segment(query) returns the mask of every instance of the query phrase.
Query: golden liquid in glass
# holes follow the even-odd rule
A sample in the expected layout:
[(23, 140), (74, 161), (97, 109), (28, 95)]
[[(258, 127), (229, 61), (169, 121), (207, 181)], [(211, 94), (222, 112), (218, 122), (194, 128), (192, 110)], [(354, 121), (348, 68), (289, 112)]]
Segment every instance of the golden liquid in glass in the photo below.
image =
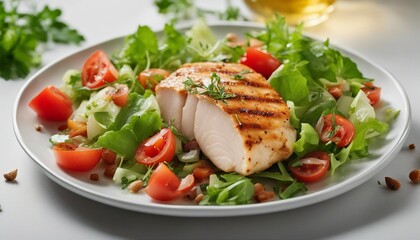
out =
[(276, 12), (285, 17), (286, 21), (291, 25), (296, 25), (302, 22), (304, 23), (304, 26), (313, 26), (318, 24), (324, 21), (328, 18), (328, 14), (332, 12), (334, 8), (333, 4), (336, 0), (245, 0), (245, 2), (250, 9), (258, 15), (258, 20), (265, 20), (273, 17)]

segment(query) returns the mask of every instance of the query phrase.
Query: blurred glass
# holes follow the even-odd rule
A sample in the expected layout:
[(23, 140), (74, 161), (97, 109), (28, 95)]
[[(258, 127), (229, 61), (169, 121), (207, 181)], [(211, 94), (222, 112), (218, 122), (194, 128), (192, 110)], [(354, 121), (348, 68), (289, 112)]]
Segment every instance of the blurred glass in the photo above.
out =
[(327, 19), (329, 14), (333, 11), (334, 7), (333, 5), (336, 0), (244, 0), (246, 4), (253, 12), (257, 14), (257, 20), (263, 21), (267, 19), (272, 18), (276, 12), (285, 17), (286, 21), (291, 25), (296, 25), (302, 22), (304, 23), (304, 26), (313, 26), (319, 24)]

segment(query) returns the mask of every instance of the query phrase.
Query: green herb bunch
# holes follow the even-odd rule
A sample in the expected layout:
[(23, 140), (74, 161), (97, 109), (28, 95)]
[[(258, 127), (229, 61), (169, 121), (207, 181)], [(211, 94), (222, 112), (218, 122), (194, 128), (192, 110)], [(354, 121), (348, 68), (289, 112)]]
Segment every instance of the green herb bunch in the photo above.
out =
[(200, 17), (204, 18), (207, 16), (214, 16), (221, 20), (233, 21), (236, 20), (243, 20), (247, 21), (248, 19), (240, 13), (240, 9), (232, 5), (231, 1), (227, 1), (227, 5), (226, 10), (222, 12), (201, 8), (195, 5), (193, 0), (155, 0), (154, 3), (158, 9), (159, 13), (169, 15), (176, 20), (181, 20), (192, 19), (195, 17)]
[(62, 13), (60, 9), (52, 9), (46, 6), (39, 12), (28, 13), (18, 12), (19, 1), (10, 0), (0, 1), (0, 78), (7, 80), (21, 78), (25, 78), (30, 72), (32, 68), (37, 67), (41, 64), (41, 55), (39, 51), (40, 43), (46, 43), (51, 42), (67, 44), (72, 43), (78, 44), (84, 40), (84, 37), (59, 19)]

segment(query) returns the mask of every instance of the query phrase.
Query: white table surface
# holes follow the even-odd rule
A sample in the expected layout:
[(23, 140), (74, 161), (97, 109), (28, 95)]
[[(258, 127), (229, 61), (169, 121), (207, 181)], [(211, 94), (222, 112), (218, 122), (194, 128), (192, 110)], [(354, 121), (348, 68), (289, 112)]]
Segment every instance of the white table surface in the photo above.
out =
[[(101, 204), (70, 192), (49, 179), (35, 162), (30, 159), (21, 148), (14, 135), (12, 124), (13, 103), (25, 80), (11, 81), (0, 80), (0, 108), (4, 114), (0, 118), (1, 133), (0, 142), (1, 155), (0, 164), (0, 174), (18, 168), (17, 183), (10, 183), (0, 180), (0, 239), (195, 239), (419, 239), (420, 215), (420, 187), (409, 183), (408, 174), (413, 168), (420, 168), (420, 87), (418, 82), (420, 74), (420, 1), (412, 0), (399, 1), (389, 0), (338, 0), (335, 11), (326, 23), (304, 30), (324, 38), (329, 37), (335, 43), (356, 50), (390, 71), (400, 82), (406, 90), (412, 106), (412, 129), (402, 150), (384, 170), (359, 187), (335, 198), (310, 206), (287, 211), (254, 216), (222, 218), (186, 218), (152, 215), (129, 211)], [(121, 1), (89, 0), (26, 1), (40, 5), (46, 4), (63, 9), (63, 19), (84, 34), (87, 40), (82, 46), (88, 46), (114, 37), (132, 33), (139, 24), (146, 24), (157, 30), (162, 28), (165, 18), (159, 15), (150, 0), (125, 0)], [(53, 46), (46, 47), (42, 63), (47, 64), (80, 49), (80, 46)], [(402, 185), (399, 191), (392, 192), (378, 186), (377, 182), (386, 176), (391, 176), (400, 180)], [(213, 0), (208, 2), (200, 0), (200, 4), (222, 9), (224, 1)], [(415, 151), (406, 150), (410, 142), (418, 145)], [(242, 7), (248, 15), (241, 1), (232, 1)]]

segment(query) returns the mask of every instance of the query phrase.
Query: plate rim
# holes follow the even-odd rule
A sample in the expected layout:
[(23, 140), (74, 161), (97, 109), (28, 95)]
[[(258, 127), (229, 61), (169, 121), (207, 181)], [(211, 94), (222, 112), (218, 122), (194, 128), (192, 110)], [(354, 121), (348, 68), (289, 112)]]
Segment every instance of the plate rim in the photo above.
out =
[[(74, 182), (69, 181), (52, 172), (49, 168), (32, 153), (30, 149), (24, 142), (17, 121), (17, 117), (20, 99), (30, 84), (40, 75), (55, 65), (66, 59), (85, 51), (113, 41), (117, 41), (124, 38), (127, 35), (123, 35), (88, 45), (62, 57), (46, 65), (39, 70), (27, 80), (20, 90), (15, 100), (12, 117), (14, 134), (22, 148), (31, 159), (37, 163), (48, 177), (61, 186), (75, 193), (97, 202), (124, 209), (146, 213), (172, 216), (193, 217), (205, 217), (238, 216), (261, 214), (284, 211), (306, 206), (327, 200), (333, 198), (359, 186), (368, 180), (388, 165), (395, 157), (399, 152), (408, 136), (411, 126), (411, 106), (406, 92), (396, 77), (383, 67), (374, 62), (359, 52), (353, 49), (336, 44), (332, 40), (331, 45), (335, 48), (355, 56), (364, 61), (387, 76), (397, 88), (403, 98), (402, 102), (407, 115), (403, 132), (398, 136), (399, 138), (395, 145), (372, 167), (365, 171), (351, 178), (319, 191), (289, 199), (260, 203), (230, 206), (207, 206), (185, 205), (174, 205), (152, 202), (145, 204), (136, 204), (99, 193), (83, 187)], [(262, 23), (236, 21), (238, 22), (215, 21), (208, 23), (210, 28), (232, 27), (264, 29)], [(175, 29), (182, 30), (191, 28), (192, 22), (177, 25)], [(320, 37), (314, 34), (308, 34), (303, 35), (322, 41)], [(162, 29), (153, 31), (159, 33)]]

